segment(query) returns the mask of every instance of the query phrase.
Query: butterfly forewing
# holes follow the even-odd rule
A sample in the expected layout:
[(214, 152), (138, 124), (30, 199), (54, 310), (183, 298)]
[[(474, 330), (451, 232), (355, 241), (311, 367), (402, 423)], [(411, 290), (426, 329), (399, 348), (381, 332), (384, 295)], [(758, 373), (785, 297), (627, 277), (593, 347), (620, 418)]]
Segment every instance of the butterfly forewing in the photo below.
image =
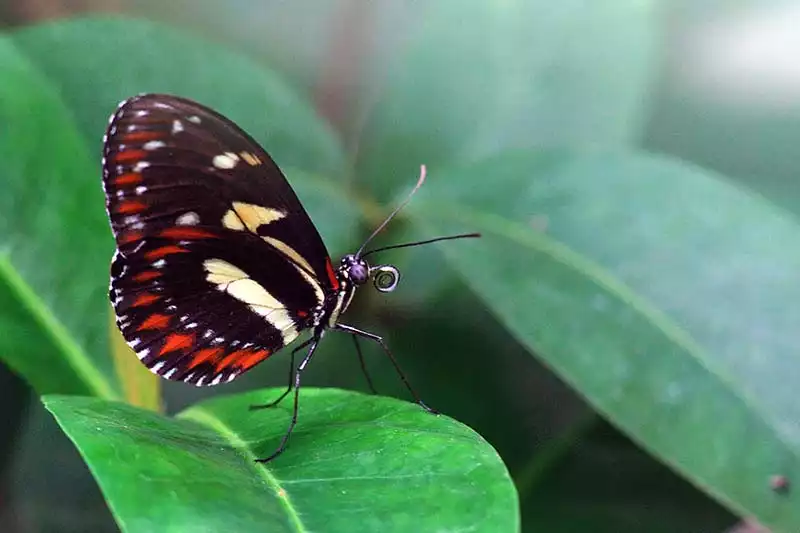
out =
[(143, 95), (124, 102), (112, 117), (105, 138), (103, 173), (108, 212), (118, 249), (112, 264), (110, 295), (122, 334), (147, 366), (164, 377), (205, 385), (230, 380), (292, 341), (304, 329), (312, 325), (313, 315), (337, 284), (327, 251), (313, 224), (275, 163), (250, 137), (231, 122), (211, 110), (188, 100), (166, 95)]

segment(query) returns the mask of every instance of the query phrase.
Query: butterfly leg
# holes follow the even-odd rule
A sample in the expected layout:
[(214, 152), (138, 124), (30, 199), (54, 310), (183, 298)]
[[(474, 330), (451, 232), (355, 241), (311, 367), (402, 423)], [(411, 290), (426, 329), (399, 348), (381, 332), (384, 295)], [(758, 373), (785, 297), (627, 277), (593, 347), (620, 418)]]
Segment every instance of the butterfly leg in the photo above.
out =
[(367, 370), (365, 360), (362, 353), (358, 339), (358, 335), (350, 335), (353, 340), (355, 347), (359, 360), (362, 372), (367, 382), (369, 389), (373, 395), (378, 393), (375, 388), (371, 378)]
[(425, 404), (413, 388), (391, 352), (383, 338), (377, 335), (349, 326), (342, 324), (335, 324), (334, 329), (348, 333), (354, 336), (360, 336), (378, 343), (387, 355), (404, 384), (415, 400), (423, 409), (433, 414), (438, 414), (439, 412)]
[(256, 462), (263, 463), (267, 463), (281, 454), (285, 449), (289, 438), (297, 422), (299, 399), (299, 392), (301, 384), (301, 376), (314, 354), (324, 331), (315, 332), (315, 335), (305, 343), (311, 345), (307, 353), (294, 373), (294, 399), (292, 417), (288, 428), (275, 452), (266, 458), (262, 459), (256, 459)]
[(292, 389), (295, 370), (294, 362), (295, 360), (295, 353), (309, 345), (314, 340), (313, 336), (292, 350), (290, 356), (290, 361), (288, 382), (287, 389), (276, 399), (265, 404), (252, 405), (248, 408), (252, 411), (261, 409), (271, 408), (277, 405), (290, 393)]

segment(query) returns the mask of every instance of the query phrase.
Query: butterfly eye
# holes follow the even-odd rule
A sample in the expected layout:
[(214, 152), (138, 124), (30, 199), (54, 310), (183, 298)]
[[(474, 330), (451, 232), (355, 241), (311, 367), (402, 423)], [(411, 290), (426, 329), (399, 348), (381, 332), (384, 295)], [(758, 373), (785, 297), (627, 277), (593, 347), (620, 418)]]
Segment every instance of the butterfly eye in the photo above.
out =
[(353, 262), (348, 267), (348, 274), (350, 278), (356, 285), (360, 285), (364, 284), (368, 280), (370, 273), (369, 268), (366, 263), (360, 262)]
[(369, 272), (373, 279), (373, 283), (376, 289), (381, 292), (392, 292), (398, 285), (400, 278), (400, 273), (398, 269), (391, 265), (382, 265), (371, 268)]

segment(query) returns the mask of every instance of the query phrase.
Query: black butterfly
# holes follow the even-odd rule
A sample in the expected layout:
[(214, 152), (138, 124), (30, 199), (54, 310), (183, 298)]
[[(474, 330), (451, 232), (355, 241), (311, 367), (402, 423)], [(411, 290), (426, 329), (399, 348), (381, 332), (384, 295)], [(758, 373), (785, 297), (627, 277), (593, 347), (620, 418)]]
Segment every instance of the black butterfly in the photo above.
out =
[[(392, 265), (370, 266), (364, 258), (373, 252), (454, 238), (473, 237), (478, 234), (460, 235), (364, 251), (365, 244), (354, 254), (347, 254), (335, 268), (317, 230), (277, 165), (253, 139), (225, 117), (193, 101), (171, 95), (145, 94), (123, 101), (110, 120), (104, 140), (103, 177), (107, 209), (117, 246), (111, 267), (110, 299), (117, 315), (117, 324), (127, 342), (149, 369), (165, 378), (202, 386), (229, 382), (296, 339), (306, 329), (312, 336), (292, 350), (292, 370), (296, 351), (308, 347), (307, 353), (292, 375), (286, 392), (265, 407), (274, 406), (295, 389), (292, 421), (276, 452), (262, 461), (267, 462), (281, 453), (296, 422), (300, 378), (327, 329), (352, 333), (360, 359), (359, 336), (380, 344), (418, 404), (430, 411), (411, 387), (382, 338), (339, 322), (357, 288), (371, 280), (379, 291), (394, 291), (400, 274)], [(380, 225), (367, 242), (409, 201), (410, 197)], [(424, 167), (413, 193), (424, 181)]]

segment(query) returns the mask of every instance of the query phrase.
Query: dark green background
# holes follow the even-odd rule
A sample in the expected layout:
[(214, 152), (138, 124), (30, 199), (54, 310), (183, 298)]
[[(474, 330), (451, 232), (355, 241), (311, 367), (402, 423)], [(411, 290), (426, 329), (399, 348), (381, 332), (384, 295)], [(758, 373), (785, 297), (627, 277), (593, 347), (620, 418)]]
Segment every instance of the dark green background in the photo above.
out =
[[(255, 134), (286, 170), (335, 256), (352, 249), (390, 202), (411, 184), (421, 162), (429, 165), (429, 183), (382, 243), (452, 231), (483, 231), (483, 241), (391, 255), (405, 275), (399, 290), (390, 296), (361, 294), (349, 322), (386, 334), (425, 400), (478, 431), (499, 451), (518, 487), (525, 531), (693, 532), (723, 531), (744, 515), (755, 515), (781, 532), (800, 529), (795, 494), (777, 495), (768, 488), (771, 474), (798, 475), (795, 384), (800, 376), (796, 349), (799, 185), (797, 103), (780, 107), (756, 100), (731, 101), (721, 89), (700, 91), (683, 74), (704, 41), (690, 39), (737, 17), (756, 25), (763, 15), (752, 2), (585, 1), (496, 3), (443, 0), (434, 4), (338, 1), (325, 3), (297, 2), (173, 2), (166, 8), (155, 2), (96, 3), (90, 10), (113, 9), (180, 26), (203, 36), (196, 42), (145, 25), (125, 30), (96, 21), (77, 31), (66, 24), (26, 29), (40, 16), (11, 3), (3, 8), (10, 35), (0, 54), (0, 113), (15, 129), (0, 129), (4, 186), (19, 176), (40, 175), (40, 183), (15, 182), (14, 195), (0, 195), (0, 251), (13, 268), (0, 269), (2, 355), (40, 391), (97, 395), (99, 380), (74, 378), (75, 367), (52, 355), (87, 350), (97, 373), (111, 376), (104, 294), (112, 243), (104, 228), (101, 190), (93, 180), (68, 181), (73, 175), (99, 176), (96, 158), (105, 118), (126, 92), (165, 89), (205, 100)], [(5, 415), (3, 525), (22, 531), (113, 531), (117, 529), (80, 457), (30, 391), (11, 374), (2, 375)], [(349, 345), (329, 338), (315, 361), (307, 383), (365, 390)], [(67, 346), (25, 304), (14, 275), (21, 276), (62, 322), (78, 346)], [(276, 357), (230, 387), (246, 391), (284, 382), (286, 360)], [(175, 412), (214, 392), (165, 382), (167, 410)], [(382, 393), (406, 398), (386, 361), (370, 349), (369, 360)], [(183, 70), (163, 69), (167, 49)], [(327, 121), (327, 127), (306, 112), (306, 101)]]

